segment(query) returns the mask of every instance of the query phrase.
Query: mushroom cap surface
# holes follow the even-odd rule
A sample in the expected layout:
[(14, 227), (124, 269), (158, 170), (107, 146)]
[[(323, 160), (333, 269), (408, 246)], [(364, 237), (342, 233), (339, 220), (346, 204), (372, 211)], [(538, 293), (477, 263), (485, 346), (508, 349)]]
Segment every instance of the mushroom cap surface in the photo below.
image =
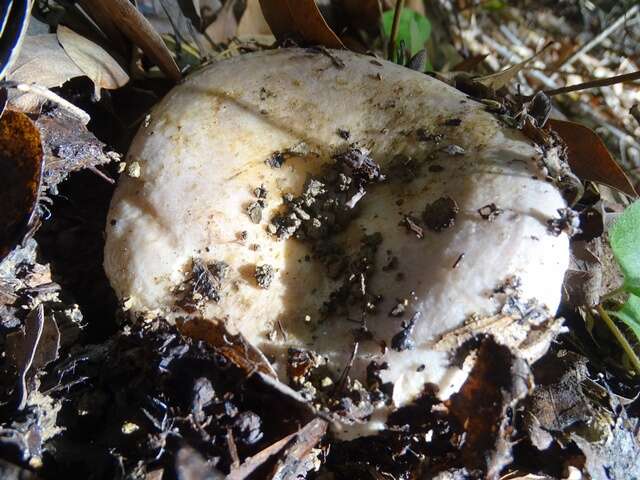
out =
[[(451, 352), (434, 346), (439, 337), (464, 325), (471, 316), (491, 316), (505, 309), (504, 284), (517, 283), (518, 299), (534, 302), (552, 316), (559, 305), (562, 281), (569, 259), (568, 236), (550, 232), (548, 224), (566, 204), (556, 186), (545, 178), (545, 152), (516, 129), (508, 127), (484, 105), (434, 78), (375, 58), (344, 51), (319, 52), (301, 49), (283, 49), (243, 55), (202, 68), (174, 89), (154, 109), (132, 143), (126, 162), (139, 164), (139, 176), (122, 175), (114, 195), (106, 225), (105, 270), (117, 294), (133, 312), (162, 315), (170, 320), (198, 315), (223, 323), (231, 333), (240, 332), (271, 359), (284, 381), (288, 348), (311, 349), (318, 353), (337, 376), (345, 369), (357, 339), (358, 351), (349, 375), (364, 382), (366, 368), (372, 361), (389, 364), (380, 374), (384, 382), (394, 383), (394, 405), (404, 405), (418, 395), (427, 381), (438, 385), (443, 396), (457, 385), (460, 369), (449, 366)], [(386, 179), (367, 184), (346, 225), (320, 239), (281, 238), (269, 231), (269, 224), (288, 209), (284, 195), (300, 196), (310, 178), (327, 180), (327, 169), (349, 152), (372, 159)], [(221, 261), (229, 266), (215, 299), (206, 299), (198, 312), (183, 308), (178, 293), (190, 276), (195, 260), (209, 266)], [(339, 250), (346, 274), (372, 238), (382, 239), (367, 251), (368, 271), (350, 270), (365, 279), (365, 295), (351, 294), (335, 309), (331, 297), (350, 280), (343, 270), (336, 274), (318, 249), (327, 243)], [(410, 348), (393, 349), (394, 337), (410, 327)], [(247, 212), (259, 199), (258, 187), (265, 191), (258, 224)], [(271, 266), (268, 288), (256, 277), (256, 267)], [(423, 231), (408, 226), (407, 216)]]

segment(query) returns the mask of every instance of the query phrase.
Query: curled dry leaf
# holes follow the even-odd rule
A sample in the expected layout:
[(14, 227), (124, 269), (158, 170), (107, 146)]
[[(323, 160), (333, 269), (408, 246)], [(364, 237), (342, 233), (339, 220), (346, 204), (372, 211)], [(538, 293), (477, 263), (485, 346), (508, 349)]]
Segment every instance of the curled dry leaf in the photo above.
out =
[(114, 89), (124, 86), (129, 81), (129, 77), (122, 67), (110, 54), (97, 44), (62, 25), (59, 25), (57, 31), (57, 38), (67, 54), (82, 71), (93, 81), (97, 88)]
[(4, 258), (22, 239), (33, 219), (36, 208), (42, 175), (43, 161), (43, 154), (39, 132), (33, 123), (25, 114), (6, 109), (0, 120), (0, 170), (3, 174), (0, 189), (0, 242), (0, 259)]
[(513, 430), (507, 411), (513, 407), (528, 394), (533, 384), (531, 372), (526, 361), (515, 356), (508, 347), (495, 342), (491, 337), (481, 339), (477, 354), (477, 360), (467, 380), (460, 391), (453, 395), (449, 403), (450, 411), (464, 427), (466, 436), (462, 451), (464, 466), (485, 470), (487, 478), (497, 478), (500, 472), (511, 460), (511, 437)]
[(91, 8), (92, 0), (78, 0), (77, 3), (80, 7), (93, 21), (108, 40), (110, 46), (115, 49), (119, 53), (125, 56), (129, 54), (130, 49), (127, 40), (119, 29), (115, 22), (114, 18), (108, 15), (104, 9), (99, 9)]
[(238, 28), (238, 22), (235, 16), (234, 9), (237, 0), (228, 0), (220, 10), (215, 21), (206, 28), (206, 33), (213, 42), (220, 43), (226, 42), (236, 35)]
[[(27, 36), (24, 41), (18, 57), (7, 76), (7, 80), (23, 83), (34, 83), (47, 88), (57, 87), (73, 78), (85, 75), (83, 71), (77, 66), (60, 45), (55, 34), (46, 34), (42, 35)], [(11, 91), (10, 104), (21, 111), (30, 112), (37, 110), (43, 101), (43, 98), (31, 93), (19, 94)], [(46, 68), (42, 67), (46, 64)]]
[(241, 37), (249, 35), (271, 35), (271, 30), (265, 19), (260, 6), (259, 0), (248, 0), (246, 8), (239, 22), (237, 32), (238, 37)]
[(574, 173), (581, 179), (603, 184), (616, 189), (632, 197), (639, 196), (633, 185), (622, 169), (614, 159), (598, 135), (589, 128), (574, 122), (550, 119), (548, 123), (549, 127), (559, 135), (565, 143), (567, 147), (568, 161)]
[(5, 1), (3, 6), (0, 6), (0, 24), (3, 28), (0, 32), (0, 78), (2, 78), (11, 67), (12, 63), (16, 60), (28, 26), (31, 4), (30, 0), (15, 0), (11, 2)]
[(345, 48), (344, 44), (328, 25), (324, 19), (314, 0), (259, 0), (265, 18), (276, 38), (280, 41), (291, 38), (315, 45), (320, 45), (330, 48)]
[(277, 456), (277, 460), (269, 478), (274, 479), (301, 478), (308, 472), (313, 459), (311, 454), (313, 449), (325, 435), (327, 428), (327, 421), (318, 418), (314, 418), (297, 432), (291, 434), (273, 443), (253, 456), (248, 458), (227, 476), (227, 480), (244, 480), (251, 477), (253, 473)]
[(257, 371), (273, 377), (277, 377), (272, 367), (261, 351), (249, 343), (241, 334), (231, 335), (221, 323), (214, 323), (203, 319), (193, 318), (178, 325), (180, 333), (188, 337), (206, 342), (237, 366), (250, 374)]
[(476, 78), (475, 80), (494, 90), (498, 90), (511, 82), (515, 77), (522, 70), (545, 51), (552, 43), (550, 42), (532, 56), (504, 70), (488, 75)]
[(41, 136), (44, 160), (43, 184), (46, 189), (55, 192), (56, 186), (66, 178), (72, 172), (84, 169), (95, 169), (96, 166), (108, 163), (120, 158), (115, 152), (105, 151), (105, 145), (96, 138), (78, 118), (70, 115), (62, 109), (56, 108), (40, 115), (35, 122)]
[(122, 33), (133, 43), (142, 49), (145, 54), (154, 62), (167, 77), (174, 81), (180, 81), (181, 74), (169, 50), (158, 33), (144, 16), (138, 11), (136, 7), (127, 0), (87, 0), (83, 3), (90, 9), (100, 10), (101, 15), (111, 17)]

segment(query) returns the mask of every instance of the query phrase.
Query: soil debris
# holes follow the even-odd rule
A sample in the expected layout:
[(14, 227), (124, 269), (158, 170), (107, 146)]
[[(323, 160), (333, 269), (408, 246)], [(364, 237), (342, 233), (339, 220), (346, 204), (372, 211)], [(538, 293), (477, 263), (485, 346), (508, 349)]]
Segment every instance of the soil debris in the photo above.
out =
[(381, 174), (379, 165), (372, 160), (367, 149), (351, 146), (348, 150), (333, 157), (334, 163), (326, 167), (324, 174), (310, 178), (306, 181), (302, 194), (296, 197), (291, 194), (284, 195), (285, 210), (271, 220), (268, 231), (280, 239), (285, 240), (293, 236), (299, 239), (308, 239), (312, 241), (327, 237), (344, 229), (355, 213), (353, 210), (366, 193), (366, 188), (369, 184), (383, 181), (385, 177)]
[(197, 310), (202, 310), (208, 301), (219, 302), (221, 298), (221, 291), (223, 282), (229, 270), (228, 264), (223, 261), (216, 261), (207, 263), (200, 259), (194, 258), (192, 262), (190, 275), (187, 279), (175, 292), (178, 297), (176, 304), (181, 307), (190, 312)]
[(451, 227), (455, 224), (455, 220), (459, 210), (457, 203), (449, 197), (442, 197), (427, 205), (423, 214), (423, 218), (427, 227), (434, 232), (438, 232)]
[(405, 226), (408, 232), (413, 233), (419, 239), (424, 238), (424, 231), (422, 227), (418, 225), (418, 220), (410, 215), (405, 215), (401, 223), (401, 225)]
[(499, 215), (503, 213), (503, 210), (497, 207), (495, 203), (491, 203), (484, 206), (477, 210), (479, 214), (483, 219), (490, 221), (494, 221)]
[(257, 283), (260, 288), (265, 289), (269, 288), (273, 280), (275, 273), (273, 267), (267, 264), (263, 265), (257, 265), (255, 269), (255, 278)]
[(420, 316), (420, 312), (416, 312), (408, 321), (402, 321), (402, 330), (391, 338), (391, 346), (394, 350), (399, 351), (409, 350), (415, 348), (415, 341), (412, 337), (417, 320)]
[(562, 209), (558, 209), (559, 218), (554, 218), (547, 221), (549, 232), (556, 236), (560, 235), (561, 233), (565, 233), (570, 237), (580, 232), (580, 217), (577, 212), (570, 208), (564, 208)]

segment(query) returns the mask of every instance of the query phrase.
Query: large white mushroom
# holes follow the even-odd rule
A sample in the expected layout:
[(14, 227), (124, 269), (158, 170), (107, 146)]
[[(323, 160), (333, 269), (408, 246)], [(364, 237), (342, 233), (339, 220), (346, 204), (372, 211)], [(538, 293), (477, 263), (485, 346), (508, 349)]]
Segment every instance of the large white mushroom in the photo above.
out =
[[(281, 379), (286, 382), (289, 348), (314, 350), (327, 364), (325, 387), (351, 365), (348, 375), (364, 384), (368, 365), (387, 363), (376, 374), (393, 389), (385, 411), (412, 402), (429, 382), (437, 385), (444, 399), (464, 380), (464, 367), (450, 364), (450, 353), (474, 332), (487, 330), (532, 361), (544, 352), (559, 324), (553, 320), (569, 255), (568, 236), (549, 225), (566, 205), (557, 187), (547, 178), (545, 164), (549, 155), (518, 131), (505, 125), (482, 104), (436, 79), (375, 58), (342, 51), (283, 49), (240, 56), (203, 68), (173, 90), (154, 110), (135, 138), (128, 154), (129, 172), (119, 180), (108, 217), (104, 267), (116, 292), (130, 311), (173, 319), (199, 316), (221, 323), (232, 333), (239, 332), (268, 356)], [(375, 415), (365, 424), (370, 430), (381, 428), (385, 415)]]

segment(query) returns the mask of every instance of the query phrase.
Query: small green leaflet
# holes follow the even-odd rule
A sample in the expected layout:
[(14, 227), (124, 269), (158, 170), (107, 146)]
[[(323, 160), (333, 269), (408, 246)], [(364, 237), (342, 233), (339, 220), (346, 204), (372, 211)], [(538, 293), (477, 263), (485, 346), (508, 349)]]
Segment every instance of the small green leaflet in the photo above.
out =
[[(425, 47), (425, 44), (429, 38), (431, 33), (431, 23), (426, 17), (415, 11), (410, 9), (405, 8), (401, 10), (396, 41), (398, 45), (402, 42), (406, 45), (410, 52), (410, 56), (412, 56)], [(390, 38), (394, 15), (394, 10), (389, 10), (384, 12), (382, 17), (383, 31), (386, 38)]]
[[(609, 233), (609, 239), (614, 256), (620, 267), (625, 278), (624, 288), (635, 295), (640, 296), (640, 201), (636, 201), (623, 212), (612, 227)], [(639, 322), (640, 322), (640, 317), (637, 317)]]

